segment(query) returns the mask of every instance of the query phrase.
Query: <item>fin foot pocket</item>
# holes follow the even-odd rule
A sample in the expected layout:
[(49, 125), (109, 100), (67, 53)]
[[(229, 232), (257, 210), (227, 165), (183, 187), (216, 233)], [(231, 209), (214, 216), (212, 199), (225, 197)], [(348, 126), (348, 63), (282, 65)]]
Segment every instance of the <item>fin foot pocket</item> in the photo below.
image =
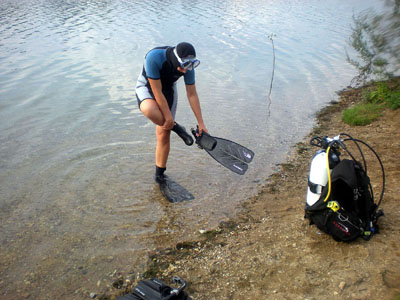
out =
[(206, 132), (202, 132), (204, 133), (200, 136), (196, 138), (196, 143), (198, 144), (199, 148), (204, 149), (208, 151), (211, 151), (216, 147), (217, 143), (216, 139), (207, 133)]
[(175, 122), (175, 124), (172, 130), (174, 132), (184, 141), (186, 145), (190, 146), (192, 145), (194, 141), (190, 134), (188, 133), (184, 127)]

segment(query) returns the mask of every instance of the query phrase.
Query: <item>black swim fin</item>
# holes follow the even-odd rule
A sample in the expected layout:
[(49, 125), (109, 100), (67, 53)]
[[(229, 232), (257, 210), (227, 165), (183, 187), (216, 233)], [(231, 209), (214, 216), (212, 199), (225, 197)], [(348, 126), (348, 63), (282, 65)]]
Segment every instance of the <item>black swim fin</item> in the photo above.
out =
[(174, 276), (173, 281), (181, 286), (177, 288), (172, 288), (162, 281), (154, 278), (150, 280), (143, 280), (139, 282), (137, 286), (133, 289), (132, 293), (124, 296), (118, 297), (117, 300), (192, 300), (187, 294), (187, 293), (183, 291), (186, 286), (186, 282), (182, 279), (180, 277)]
[(168, 201), (173, 203), (192, 200), (194, 199), (194, 196), (187, 190), (182, 186), (170, 178), (166, 175), (162, 175), (162, 176), (155, 177), (156, 184), (157, 183), (158, 183), (160, 190), (163, 195)]
[(199, 148), (203, 149), (212, 157), (218, 162), (230, 170), (240, 175), (244, 175), (248, 168), (248, 164), (253, 160), (254, 156), (254, 152), (247, 148), (239, 144), (229, 140), (212, 136), (207, 133), (203, 132), (201, 136), (198, 136), (198, 129), (196, 130), (192, 129), (192, 133), (196, 139), (196, 143), (199, 147)]

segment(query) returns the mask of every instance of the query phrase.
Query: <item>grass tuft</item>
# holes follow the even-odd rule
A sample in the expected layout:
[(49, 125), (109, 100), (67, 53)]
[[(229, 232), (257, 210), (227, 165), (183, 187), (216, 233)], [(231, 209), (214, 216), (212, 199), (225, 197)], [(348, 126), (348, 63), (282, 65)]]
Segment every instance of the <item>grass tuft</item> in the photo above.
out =
[(346, 123), (352, 126), (363, 126), (369, 124), (381, 116), (383, 109), (387, 107), (393, 110), (400, 108), (400, 92), (397, 85), (391, 87), (387, 84), (391, 82), (379, 82), (363, 91), (363, 97), (364, 101), (350, 108), (344, 110), (342, 114), (342, 120)]
[(352, 126), (362, 126), (370, 124), (373, 121), (380, 117), (382, 111), (382, 107), (373, 103), (361, 103), (351, 108), (344, 110), (342, 114), (342, 120), (346, 123)]

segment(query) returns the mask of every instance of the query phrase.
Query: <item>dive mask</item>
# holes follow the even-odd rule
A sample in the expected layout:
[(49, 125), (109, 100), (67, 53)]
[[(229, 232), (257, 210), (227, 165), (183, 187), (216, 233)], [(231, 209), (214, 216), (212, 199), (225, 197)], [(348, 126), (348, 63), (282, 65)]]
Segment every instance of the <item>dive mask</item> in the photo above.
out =
[(192, 70), (197, 67), (200, 63), (200, 62), (195, 56), (191, 56), (193, 55), (184, 58), (180, 58), (176, 50), (176, 48), (175, 47), (173, 51), (181, 67), (186, 70)]

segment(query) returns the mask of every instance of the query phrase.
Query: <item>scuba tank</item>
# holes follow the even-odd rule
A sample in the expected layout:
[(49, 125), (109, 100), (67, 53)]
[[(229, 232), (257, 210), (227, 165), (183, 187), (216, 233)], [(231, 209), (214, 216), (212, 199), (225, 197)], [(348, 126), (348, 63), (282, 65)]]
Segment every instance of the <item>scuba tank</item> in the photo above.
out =
[[(306, 200), (306, 205), (311, 206), (315, 204), (320, 198), (323, 187), (327, 185), (328, 181), (328, 171), (330, 174), (331, 171), (340, 161), (339, 157), (340, 153), (336, 147), (332, 147), (332, 143), (336, 138), (331, 139), (327, 137), (323, 138), (318, 137), (314, 137), (310, 142), (311, 145), (319, 147), (323, 149), (317, 151), (311, 161), (308, 180), (308, 186)], [(331, 150), (327, 154), (327, 148), (331, 145)], [(327, 169), (329, 164), (329, 170)], [(328, 154), (330, 156), (327, 158)]]
[[(347, 134), (343, 133), (333, 138), (325, 137), (313, 137), (309, 143), (320, 148), (312, 158), (308, 180), (305, 210), (305, 218), (310, 219), (310, 225), (314, 224), (322, 231), (330, 235), (337, 241), (350, 241), (360, 237), (368, 241), (372, 235), (380, 232), (377, 224), (378, 218), (383, 215), (383, 210), (378, 210), (384, 195), (385, 185), (385, 174), (383, 164), (375, 150), (366, 143)], [(366, 146), (376, 157), (381, 167), (382, 177), (382, 189), (378, 203), (375, 203), (371, 181), (367, 173), (367, 164), (361, 146)], [(359, 151), (363, 164), (357, 160), (346, 146), (346, 142), (352, 142)], [(339, 149), (345, 151), (349, 158), (340, 159)]]
[(328, 182), (328, 178), (327, 171), (328, 173), (326, 162), (326, 152), (320, 149), (314, 156), (311, 161), (308, 182), (308, 184), (306, 200), (306, 204), (310, 206), (317, 202), (320, 197), (322, 189)]

